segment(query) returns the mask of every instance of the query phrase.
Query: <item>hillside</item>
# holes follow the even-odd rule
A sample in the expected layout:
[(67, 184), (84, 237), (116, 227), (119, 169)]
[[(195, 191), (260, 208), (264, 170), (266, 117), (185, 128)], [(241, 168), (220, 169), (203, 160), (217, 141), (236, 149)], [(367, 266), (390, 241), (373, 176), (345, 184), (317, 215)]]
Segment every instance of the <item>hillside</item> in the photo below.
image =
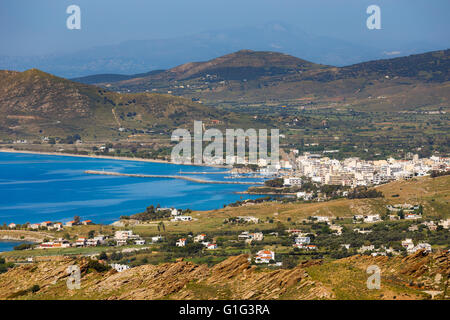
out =
[[(372, 61), (344, 67), (336, 67), (315, 64), (289, 55), (273, 52), (242, 50), (209, 61), (188, 63), (162, 72), (134, 77), (120, 81), (101, 81), (96, 84), (116, 90), (138, 92), (149, 90), (203, 100), (212, 104), (266, 104), (287, 103), (295, 106), (315, 104), (319, 105), (339, 104), (356, 106), (365, 105), (375, 110), (384, 109), (390, 110), (393, 104), (396, 110), (413, 109), (430, 106), (441, 106), (449, 100), (448, 82), (450, 65), (449, 50), (438, 51), (385, 60)], [(79, 82), (87, 82), (90, 78), (79, 78)]]
[(145, 133), (156, 133), (163, 132), (174, 127), (184, 126), (196, 119), (205, 121), (223, 116), (223, 114), (201, 105), (182, 98), (152, 93), (128, 94), (121, 94), (104, 90), (97, 87), (74, 82), (48, 74), (36, 69), (32, 69), (24, 72), (0, 71), (0, 135), (10, 139), (18, 137), (55, 136), (64, 137), (68, 135), (78, 134), (86, 138), (104, 138), (119, 137), (122, 130)]
[[(246, 255), (232, 257), (210, 268), (205, 265), (199, 265), (183, 261), (153, 265), (144, 265), (119, 273), (112, 271), (97, 272), (90, 268), (85, 258), (55, 258), (16, 267), (0, 275), (0, 299), (100, 299), (123, 300), (136, 299), (143, 300), (166, 299), (186, 300), (197, 299), (248, 299), (252, 300), (267, 299), (361, 299), (399, 300), (430, 299), (432, 291), (434, 298), (444, 299), (449, 272), (449, 253), (441, 253), (427, 255), (421, 251), (411, 256), (390, 258), (386, 257), (355, 256), (330, 262), (319, 260), (312, 260), (304, 262), (292, 269), (273, 270), (267, 269), (258, 270), (256, 266), (250, 266)], [(68, 290), (66, 285), (67, 277), (67, 267), (74, 264), (79, 265), (82, 274), (80, 290)], [(376, 264), (381, 270), (381, 290), (368, 290), (366, 284), (367, 278), (366, 267)], [(32, 293), (30, 287), (39, 284), (39, 291)]]

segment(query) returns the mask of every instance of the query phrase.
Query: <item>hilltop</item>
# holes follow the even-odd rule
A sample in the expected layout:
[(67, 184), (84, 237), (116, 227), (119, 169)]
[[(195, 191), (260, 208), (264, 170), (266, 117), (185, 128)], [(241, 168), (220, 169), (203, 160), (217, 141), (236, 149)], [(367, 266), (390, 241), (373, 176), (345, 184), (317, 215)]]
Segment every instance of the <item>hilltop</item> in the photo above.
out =
[(78, 134), (86, 138), (109, 138), (121, 136), (120, 128), (125, 128), (129, 131), (147, 133), (152, 132), (158, 134), (174, 127), (184, 126), (196, 119), (206, 121), (224, 116), (224, 114), (183, 98), (153, 93), (121, 94), (105, 90), (94, 86), (82, 84), (54, 76), (36, 69), (31, 69), (24, 72), (0, 71), (0, 134), (11, 139), (16, 137), (57, 136), (63, 137), (67, 135)]
[[(336, 67), (317, 64), (278, 52), (243, 50), (203, 62), (192, 62), (167, 70), (137, 76), (118, 81), (99, 77), (96, 84), (116, 90), (138, 92), (150, 90), (203, 100), (211, 104), (229, 103), (234, 104), (281, 103), (288, 102), (294, 105), (316, 104), (325, 105), (332, 103), (358, 105), (366, 105), (369, 110), (388, 109), (394, 104), (396, 110), (415, 109), (422, 107), (441, 105), (449, 100), (447, 85), (450, 77), (449, 72), (450, 67), (449, 50), (437, 51), (391, 59), (371, 61), (344, 67)], [(92, 81), (92, 77), (76, 79), (81, 82)]]

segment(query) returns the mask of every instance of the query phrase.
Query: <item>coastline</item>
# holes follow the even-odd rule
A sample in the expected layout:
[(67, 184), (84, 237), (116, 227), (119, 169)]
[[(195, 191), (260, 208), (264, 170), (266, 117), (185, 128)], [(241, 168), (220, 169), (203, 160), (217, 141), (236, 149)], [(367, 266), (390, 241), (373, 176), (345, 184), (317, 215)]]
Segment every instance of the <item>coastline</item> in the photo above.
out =
[(257, 195), (296, 195), (296, 193), (275, 193), (265, 192), (261, 193), (255, 192), (242, 191), (240, 192), (235, 192), (235, 194), (240, 194)]
[(40, 155), (59, 156), (76, 157), (83, 158), (102, 159), (111, 160), (132, 161), (168, 164), (190, 166), (204, 167), (219, 168), (230, 168), (230, 166), (220, 165), (195, 164), (174, 163), (170, 161), (157, 159), (136, 158), (111, 156), (95, 155), (91, 154), (87, 155), (75, 154), (71, 153), (51, 152), (40, 151), (20, 150), (4, 148), (0, 148), (0, 152), (5, 153), (33, 154)]

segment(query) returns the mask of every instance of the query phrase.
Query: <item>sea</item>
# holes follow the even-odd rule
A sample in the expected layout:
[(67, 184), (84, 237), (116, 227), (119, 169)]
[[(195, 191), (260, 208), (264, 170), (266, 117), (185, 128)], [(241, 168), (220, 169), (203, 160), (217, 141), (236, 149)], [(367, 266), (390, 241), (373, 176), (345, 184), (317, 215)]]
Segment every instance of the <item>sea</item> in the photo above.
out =
[(249, 185), (205, 184), (183, 180), (166, 178), (144, 178), (120, 176), (88, 175), (85, 170), (108, 171), (122, 173), (170, 175), (179, 175), (180, 171), (189, 172), (218, 172), (206, 175), (198, 174), (188, 176), (205, 180), (220, 181), (228, 181), (223, 168), (191, 166), (162, 163), (108, 159), (67, 156), (0, 152), (0, 224), (11, 223), (22, 224), (27, 222), (36, 223), (45, 221), (62, 222), (70, 221), (76, 215), (85, 220), (89, 219), (96, 223), (108, 224), (118, 220), (120, 216), (142, 212), (150, 205), (183, 209), (202, 210), (210, 210), (222, 208), (226, 204), (245, 199), (257, 198), (261, 196), (239, 194), (235, 193), (247, 190)]

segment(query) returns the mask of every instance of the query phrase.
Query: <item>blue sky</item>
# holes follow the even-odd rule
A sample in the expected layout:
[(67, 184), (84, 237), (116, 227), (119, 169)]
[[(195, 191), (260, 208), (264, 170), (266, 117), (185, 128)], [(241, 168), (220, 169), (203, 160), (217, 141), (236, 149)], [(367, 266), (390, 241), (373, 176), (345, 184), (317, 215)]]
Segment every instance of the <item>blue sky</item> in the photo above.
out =
[[(43, 0), (36, 1), (21, 0), (1, 0), (0, 5), (0, 55), (30, 55), (77, 51), (99, 45), (113, 44), (128, 40), (150, 39), (175, 37), (205, 31), (262, 24), (275, 21), (292, 25), (312, 34), (329, 36), (357, 43), (370, 44), (388, 48), (394, 44), (403, 43), (433, 43), (445, 48), (450, 47), (450, 20), (448, 16), (450, 9), (450, 0), (312, 0), (228, 0), (224, 1), (210, 0)], [(366, 8), (372, 4), (380, 5), (382, 12), (382, 30), (369, 31), (366, 27)], [(82, 30), (67, 30), (66, 25), (66, 8), (72, 4), (80, 5), (82, 12)]]

